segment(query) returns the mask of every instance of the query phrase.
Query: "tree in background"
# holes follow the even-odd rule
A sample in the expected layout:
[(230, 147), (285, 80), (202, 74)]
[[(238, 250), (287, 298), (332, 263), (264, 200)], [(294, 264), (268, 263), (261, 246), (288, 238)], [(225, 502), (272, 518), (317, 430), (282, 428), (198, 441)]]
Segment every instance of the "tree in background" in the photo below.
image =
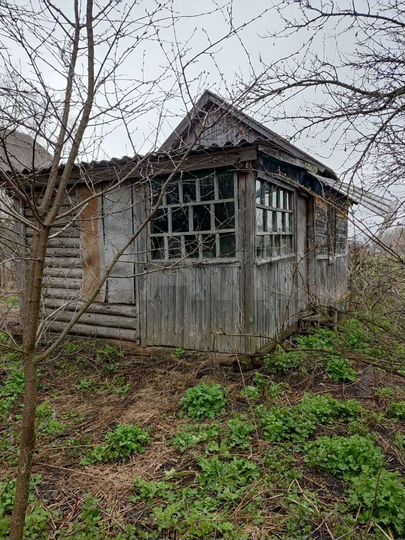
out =
[[(283, 0), (275, 7), (283, 23), (281, 29), (265, 36), (272, 45), (278, 45), (301, 42), (299, 46), (273, 63), (262, 62), (262, 71), (249, 82), (248, 105), (259, 104), (272, 115), (291, 120), (296, 129), (296, 137), (307, 136), (317, 140), (317, 145), (343, 150), (343, 171), (348, 181), (368, 181), (367, 188), (381, 188), (382, 192), (402, 185), (405, 173), (405, 5), (397, 0), (351, 1), (340, 0), (333, 2), (326, 0)], [(299, 111), (294, 107), (301, 101)]]

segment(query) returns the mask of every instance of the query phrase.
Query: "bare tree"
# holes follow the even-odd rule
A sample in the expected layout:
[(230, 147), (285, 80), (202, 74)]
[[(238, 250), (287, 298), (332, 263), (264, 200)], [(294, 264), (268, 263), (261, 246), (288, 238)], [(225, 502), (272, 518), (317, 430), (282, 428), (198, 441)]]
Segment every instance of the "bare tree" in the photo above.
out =
[[(154, 215), (160, 204), (166, 187), (192, 150), (191, 145), (174, 164), (173, 170), (161, 187), (149, 214), (144, 217), (137, 230), (116, 249), (111, 260), (98, 278), (93, 282), (79, 308), (51, 344), (41, 342), (48, 320), (43, 318), (41, 300), (43, 291), (47, 249), (74, 223), (85, 215), (86, 209), (96, 199), (119, 188), (136, 171), (143, 171), (143, 181), (148, 183), (154, 174), (153, 167), (147, 166), (150, 155), (134, 157), (127, 168), (116, 172), (108, 186), (100, 187), (91, 175), (91, 168), (79, 164), (84, 160), (99, 156), (103, 138), (119, 127), (124, 128), (132, 144), (132, 124), (147, 111), (153, 109), (157, 111), (159, 129), (167, 109), (167, 99), (175, 94), (184, 101), (190, 97), (187, 68), (195, 62), (199, 55), (209, 55), (226, 38), (237, 35), (250, 21), (245, 21), (237, 27), (232, 22), (232, 10), (224, 5), (212, 10), (229, 16), (230, 23), (221, 36), (207, 42), (188, 62), (184, 58), (187, 45), (175, 41), (167, 54), (167, 63), (151, 71), (144, 69), (143, 44), (151, 43), (165, 44), (159, 32), (170, 26), (174, 31), (181, 16), (176, 13), (171, 2), (156, 2), (152, 8), (145, 9), (136, 1), (124, 3), (114, 1), (78, 0), (63, 8), (49, 0), (43, 0), (27, 6), (17, 1), (2, 1), (0, 9), (0, 61), (1, 71), (0, 98), (2, 105), (0, 122), (1, 188), (12, 197), (13, 204), (3, 204), (3, 213), (17, 223), (17, 233), (9, 246), (11, 255), (23, 267), (21, 324), (22, 328), (22, 344), (17, 343), (10, 334), (8, 343), (2, 343), (1, 348), (19, 353), (24, 369), (25, 387), (15, 503), (12, 516), (11, 539), (22, 538), (27, 507), (35, 438), (35, 417), (38, 398), (38, 365), (54, 351), (97, 297), (118, 261)], [(77, 201), (73, 195), (72, 184), (78, 174), (87, 187), (86, 196)], [(25, 234), (18, 234), (18, 223), (24, 226), (30, 239), (29, 246), (24, 245)], [(127, 74), (137, 61), (139, 68), (132, 76)], [(10, 140), (19, 141), (17, 152), (13, 152)], [(24, 67), (15, 60), (17, 55), (24, 57)]]
[[(325, 143), (325, 148), (340, 148), (345, 156), (342, 170), (349, 181), (369, 179), (368, 188), (372, 185), (385, 189), (402, 184), (405, 173), (404, 147), (405, 133), (405, 10), (404, 5), (396, 0), (380, 1), (357, 0), (353, 2), (319, 0), (283, 0), (275, 7), (282, 21), (282, 28), (265, 35), (270, 43), (283, 44), (290, 52), (272, 63), (263, 64), (261, 74), (253, 77), (249, 85), (248, 104), (262, 105), (278, 117), (291, 120), (296, 128), (296, 136), (316, 137), (317, 145)], [(291, 49), (291, 43), (301, 42), (295, 49)], [(302, 105), (296, 110), (297, 102)]]

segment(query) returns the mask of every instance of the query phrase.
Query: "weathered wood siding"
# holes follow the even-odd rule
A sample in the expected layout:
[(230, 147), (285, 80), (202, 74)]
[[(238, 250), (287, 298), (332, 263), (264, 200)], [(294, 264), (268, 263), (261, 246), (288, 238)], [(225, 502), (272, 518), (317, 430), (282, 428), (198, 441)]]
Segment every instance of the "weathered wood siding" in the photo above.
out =
[(327, 256), (317, 256), (316, 261), (316, 288), (317, 302), (321, 305), (336, 305), (342, 300), (347, 292), (348, 282), (348, 257), (345, 255), (335, 255), (332, 259)]
[[(71, 224), (67, 218), (52, 228), (51, 235), (58, 235), (49, 240), (46, 261), (43, 295), (43, 311), (45, 319), (45, 327), (52, 331), (61, 331), (81, 307), (99, 278), (104, 267), (103, 251), (99, 248), (103, 246), (103, 224), (100, 211), (100, 199), (90, 201), (88, 208)], [(72, 329), (72, 334), (135, 341), (139, 341), (138, 320), (135, 306), (129, 306), (116, 303), (112, 304), (105, 301), (105, 288), (103, 288), (97, 297), (97, 301), (89, 307)], [(28, 246), (32, 238), (32, 230), (27, 228)], [(66, 203), (61, 209), (61, 213), (71, 207)], [(26, 216), (32, 220), (31, 210), (26, 210)], [(87, 196), (80, 193), (79, 198)], [(88, 279), (83, 279), (85, 274)]]
[(289, 328), (297, 321), (298, 315), (297, 280), (297, 262), (295, 257), (291, 257), (257, 265), (256, 264), (254, 276), (255, 304), (255, 333), (257, 336), (255, 346), (256, 350), (266, 345), (271, 339), (276, 337)]
[(144, 277), (141, 292), (141, 344), (146, 345), (163, 345), (193, 349), (227, 352), (241, 351), (241, 306), (239, 282), (240, 276), (240, 264), (208, 264), (206, 265), (190, 265), (147, 273)]

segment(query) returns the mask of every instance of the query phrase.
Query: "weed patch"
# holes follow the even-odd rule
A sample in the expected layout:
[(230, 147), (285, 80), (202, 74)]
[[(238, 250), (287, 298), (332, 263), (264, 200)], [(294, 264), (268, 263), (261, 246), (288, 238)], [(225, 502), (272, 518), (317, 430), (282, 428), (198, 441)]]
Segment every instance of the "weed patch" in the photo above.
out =
[(189, 418), (199, 420), (208, 419), (212, 419), (224, 412), (227, 402), (224, 392), (219, 384), (201, 384), (187, 390), (181, 401), (181, 406), (185, 413)]
[(131, 455), (138, 453), (144, 453), (145, 447), (149, 440), (149, 436), (147, 432), (138, 426), (132, 425), (126, 425), (122, 424), (117, 426), (115, 430), (108, 433), (105, 438), (107, 440), (105, 445), (96, 446), (92, 452), (87, 457), (82, 460), (82, 465), (90, 465), (98, 463), (115, 462), (123, 462), (128, 460)]

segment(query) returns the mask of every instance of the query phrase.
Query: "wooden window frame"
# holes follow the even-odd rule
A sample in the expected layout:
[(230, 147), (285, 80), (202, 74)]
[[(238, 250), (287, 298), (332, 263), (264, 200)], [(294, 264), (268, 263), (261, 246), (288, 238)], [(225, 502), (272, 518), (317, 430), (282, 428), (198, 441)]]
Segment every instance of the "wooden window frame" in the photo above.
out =
[[(167, 202), (167, 196), (170, 192), (170, 187), (164, 194), (160, 209), (168, 211), (168, 232), (152, 233), (152, 219), (149, 223), (149, 261), (155, 263), (169, 263), (179, 261), (186, 261), (190, 263), (200, 263), (233, 262), (237, 260), (238, 245), (239, 217), (238, 192), (238, 182), (237, 173), (233, 171), (214, 171), (203, 174), (189, 175), (174, 179), (171, 185), (178, 184), (180, 202), (173, 203)], [(215, 206), (219, 203), (234, 203), (234, 227), (220, 228), (215, 226)], [(203, 205), (210, 206), (210, 229), (203, 231), (194, 231), (193, 208)], [(181, 232), (172, 232), (173, 224), (172, 212), (175, 208), (188, 208), (188, 214), (189, 230)], [(218, 177), (226, 174), (233, 175), (233, 198), (219, 198), (220, 191)], [(234, 235), (235, 243), (234, 254), (227, 257), (220, 255), (220, 235)], [(211, 176), (214, 180), (214, 198), (205, 200), (201, 198), (201, 180)], [(215, 236), (215, 256), (211, 257), (203, 256), (203, 237)], [(183, 183), (195, 182), (196, 201), (183, 201)], [(169, 257), (169, 240), (173, 238), (180, 238), (181, 246), (181, 257)], [(197, 237), (198, 247), (198, 256), (193, 257), (186, 253), (186, 237)], [(153, 257), (153, 251), (152, 238), (163, 238), (164, 244), (164, 258)], [(153, 193), (150, 198), (153, 199)]]
[[(265, 178), (257, 177), (256, 181), (255, 200), (255, 214), (256, 244), (255, 248), (256, 258), (256, 263), (261, 264), (277, 260), (294, 257), (296, 253), (296, 200), (295, 189), (272, 178)], [(268, 256), (259, 254), (258, 238), (272, 238), (270, 250), (273, 250), (274, 239), (278, 239), (278, 244), (279, 254), (271, 254)], [(267, 230), (258, 230), (257, 211), (262, 210), (267, 212), (267, 216), (271, 216), (272, 221), (271, 225), (267, 224)], [(261, 191), (266, 183), (269, 187), (269, 199), (268, 204), (261, 202), (257, 203), (257, 185), (261, 183)], [(274, 231), (274, 215), (276, 215), (276, 227), (279, 213), (281, 216), (281, 225), (283, 229), (286, 219), (289, 223), (288, 231)], [(284, 238), (290, 238), (291, 251), (287, 253), (281, 253), (281, 245)], [(282, 198), (283, 202), (286, 192), (289, 199), (288, 209), (283, 207), (286, 206), (278, 201)], [(276, 198), (274, 202), (274, 196), (270, 202), (270, 194), (274, 193), (272, 187), (276, 189)], [(282, 192), (282, 197), (278, 193)], [(286, 216), (292, 216), (287, 219)]]

